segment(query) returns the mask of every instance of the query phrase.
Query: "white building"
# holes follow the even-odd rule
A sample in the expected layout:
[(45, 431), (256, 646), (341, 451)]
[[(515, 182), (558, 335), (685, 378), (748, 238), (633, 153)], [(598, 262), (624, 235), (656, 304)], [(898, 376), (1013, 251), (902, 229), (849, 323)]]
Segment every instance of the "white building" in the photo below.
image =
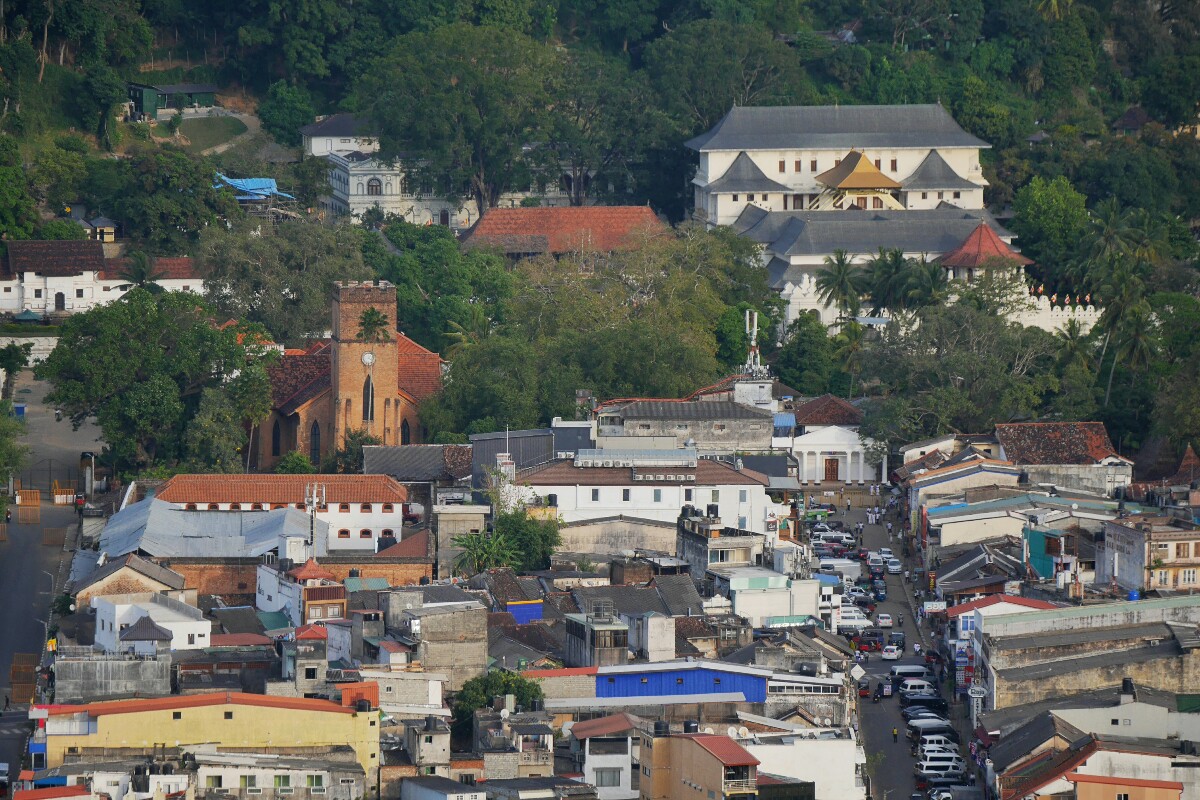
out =
[(570, 729), (570, 746), (575, 762), (582, 765), (583, 783), (595, 786), (599, 800), (633, 800), (639, 796), (639, 790), (633, 787), (632, 779), (638, 769), (640, 742), (638, 719), (624, 711), (613, 715), (577, 722)]
[(877, 482), (888, 474), (885, 448), (875, 448), (873, 440), (861, 438), (858, 432), (863, 418), (862, 410), (840, 398), (827, 394), (794, 406), (793, 411), (776, 413), (772, 450), (791, 452), (799, 462), (799, 479), (802, 484), (833, 482), (856, 483)]
[(743, 567), (723, 568), (716, 566), (709, 568), (714, 576), (714, 590), (731, 598), (734, 613), (744, 618), (754, 627), (770, 627), (790, 624), (792, 620), (808, 617), (820, 618), (820, 582), (816, 580), (798, 580), (762, 567)]
[(623, 516), (646, 520), (674, 523), (684, 505), (704, 507), (714, 503), (718, 508), (718, 516), (729, 525), (759, 533), (767, 533), (768, 525), (783, 515), (783, 509), (767, 497), (767, 477), (723, 461), (698, 458), (694, 450), (643, 451), (582, 450), (569, 459), (560, 459), (518, 473), (516, 484), (524, 502), (553, 508), (564, 523), (573, 523)]
[[(130, 281), (120, 276), (124, 260), (105, 259), (103, 243), (92, 240), (68, 240), (58, 241), (27, 240), (6, 242), (6, 254), (0, 266), (0, 312), (18, 313), (28, 311), (41, 315), (78, 313), (120, 298), (131, 288)], [(160, 276), (155, 282), (165, 290), (204, 293), (203, 280), (196, 271), (190, 257), (154, 259), (153, 268)]]
[[(863, 746), (851, 730), (809, 738), (812, 728), (785, 734), (757, 734), (751, 739), (739, 739), (739, 743), (759, 761), (759, 774), (767, 773), (815, 783), (815, 800), (861, 800), (867, 796), (865, 778), (866, 758)], [(772, 721), (776, 726), (788, 724)]]
[(372, 127), (368, 121), (352, 113), (340, 113), (332, 115), (318, 117), (314, 123), (301, 128), (302, 148), (306, 156), (324, 156), (337, 152), (351, 152), (370, 153), (377, 152), (379, 148), (378, 138), (372, 131)]
[(91, 605), (96, 615), (95, 632), (95, 643), (108, 652), (120, 652), (138, 648), (122, 643), (121, 634), (143, 618), (148, 617), (152, 623), (170, 634), (169, 646), (171, 650), (201, 649), (210, 645), (211, 623), (200, 610), (160, 594), (151, 592), (92, 597)]

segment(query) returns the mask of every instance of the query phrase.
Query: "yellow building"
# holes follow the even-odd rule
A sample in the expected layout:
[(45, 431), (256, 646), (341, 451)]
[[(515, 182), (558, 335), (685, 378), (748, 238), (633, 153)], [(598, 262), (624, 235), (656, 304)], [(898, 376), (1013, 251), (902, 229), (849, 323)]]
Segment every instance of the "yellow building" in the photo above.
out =
[[(748, 800), (757, 794), (757, 767), (760, 762), (739, 744), (728, 736), (693, 732), (671, 735), (662, 730), (665, 723), (659, 722), (653, 736), (643, 736), (640, 753), (643, 772), (640, 784), (640, 800)], [(694, 723), (685, 723), (685, 730), (696, 727)]]
[(36, 768), (51, 768), (63, 765), (66, 755), (103, 755), (209, 743), (233, 750), (256, 749), (279, 753), (349, 744), (369, 777), (379, 765), (379, 711), (366, 709), (367, 701), (358, 708), (343, 706), (327, 700), (279, 697), (231, 692), (218, 692), (207, 694), (99, 702), (90, 704), (35, 706), (28, 715), (39, 723), (29, 748)]

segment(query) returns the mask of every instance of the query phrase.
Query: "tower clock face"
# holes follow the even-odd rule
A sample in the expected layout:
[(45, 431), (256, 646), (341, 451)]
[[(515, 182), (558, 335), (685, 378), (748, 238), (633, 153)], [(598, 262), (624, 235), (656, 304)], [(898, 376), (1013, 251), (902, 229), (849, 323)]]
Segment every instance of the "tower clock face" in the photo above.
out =
[(371, 366), (375, 361), (375, 356), (373, 352), (368, 351), (364, 353), (361, 358), (363, 364), (367, 366)]

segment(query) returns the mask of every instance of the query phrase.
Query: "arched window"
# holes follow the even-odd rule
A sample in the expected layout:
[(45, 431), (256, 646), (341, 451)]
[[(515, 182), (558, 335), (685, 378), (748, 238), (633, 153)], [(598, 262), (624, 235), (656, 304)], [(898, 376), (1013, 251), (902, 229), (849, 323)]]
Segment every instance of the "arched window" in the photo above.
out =
[(197, 505), (194, 503), (189, 503), (187, 504), (186, 505), (185, 510), (193, 511), (197, 510)]
[(277, 457), (281, 455), (281, 428), (279, 420), (277, 419), (273, 423), (271, 438), (271, 455)]
[(207, 504), (207, 510), (219, 510), (219, 504), (215, 503), (211, 503)]
[(367, 183), (367, 194), (370, 196), (382, 196), (382, 182), (377, 178), (371, 178)]
[(383, 529), (381, 533), (381, 537), (390, 537), (394, 538), (394, 529)]
[(350, 531), (347, 529), (340, 529), (338, 532), (338, 538), (342, 539), (346, 539), (350, 538)]
[(347, 513), (350, 511), (350, 507), (348, 503), (340, 503), (339, 506), (339, 512), (343, 512)]
[(321, 434), (318, 421), (314, 421), (311, 426), (310, 431), (310, 450), (309, 457), (313, 465), (319, 465), (321, 453)]
[(360, 529), (360, 538), (364, 539), (368, 539), (372, 538), (372, 531), (369, 529)]
[(392, 503), (384, 503), (382, 507), (382, 513), (394, 513), (394, 507)]
[(364, 422), (374, 421), (374, 395), (372, 379), (369, 374), (364, 381), (363, 387), (362, 418)]
[(259, 511), (263, 510), (263, 505), (260, 503), (252, 503), (251, 508), (252, 511)]
[(357, 184), (357, 194), (364, 194), (364, 185), (360, 180)]
[(368, 503), (364, 503), (360, 505), (360, 511), (363, 513), (372, 513), (372, 504)]
[(384, 188), (385, 194), (390, 195), (392, 194), (392, 185), (390, 181), (386, 183)]
[(234, 502), (236, 503), (231, 503), (229, 507), (229, 510), (241, 510), (241, 505), (242, 504)]
[(407, 420), (403, 420), (401, 426), (401, 445), (407, 445), (411, 443), (411, 434), (409, 422)]

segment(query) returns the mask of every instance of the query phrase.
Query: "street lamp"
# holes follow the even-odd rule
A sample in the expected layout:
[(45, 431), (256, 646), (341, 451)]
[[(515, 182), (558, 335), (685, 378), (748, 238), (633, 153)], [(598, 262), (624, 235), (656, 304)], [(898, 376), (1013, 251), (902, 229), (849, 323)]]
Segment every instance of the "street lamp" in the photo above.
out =
[(46, 575), (50, 580), (50, 593), (53, 597), (55, 591), (56, 583), (56, 578), (53, 574), (46, 570), (42, 570), (42, 574)]

